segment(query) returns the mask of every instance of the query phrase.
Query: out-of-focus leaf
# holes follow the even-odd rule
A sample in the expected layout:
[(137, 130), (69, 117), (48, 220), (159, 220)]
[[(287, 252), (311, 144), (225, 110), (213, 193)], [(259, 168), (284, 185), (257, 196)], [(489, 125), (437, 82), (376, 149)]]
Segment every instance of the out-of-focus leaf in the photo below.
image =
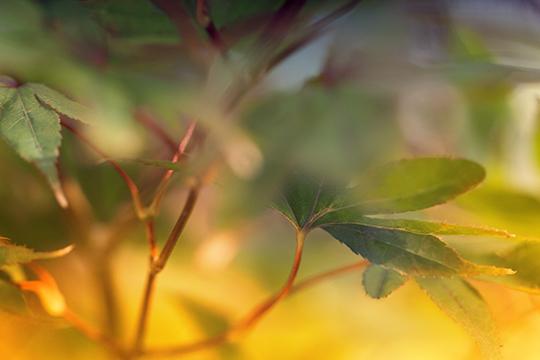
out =
[(13, 313), (24, 313), (27, 309), (25, 301), (22, 293), (17, 287), (10, 283), (5, 281), (0, 281), (0, 310), (7, 311)]
[(101, 1), (89, 2), (87, 5), (89, 10), (93, 11), (98, 22), (114, 36), (141, 42), (178, 42), (178, 35), (174, 25), (170, 22), (165, 13), (161, 11), (149, 1), (143, 0), (117, 0), (115, 1)]
[(215, 310), (196, 301), (192, 299), (185, 297), (181, 297), (181, 304), (187, 308), (194, 319), (201, 327), (206, 335), (212, 335), (220, 332), (225, 330), (229, 327), (230, 323), (227, 318)]
[(499, 226), (521, 235), (536, 236), (540, 235), (538, 228), (538, 215), (540, 212), (540, 200), (534, 195), (509, 188), (494, 186), (485, 186), (460, 197), (457, 201), (460, 206), (472, 212), (481, 216), (494, 225)]
[(470, 284), (466, 281), (458, 277), (450, 278), (416, 278), (416, 281), (420, 286), (429, 296), (438, 307), (450, 317), (463, 326), (476, 340), (486, 358), (493, 359), (500, 359), (500, 345), (493, 318), (486, 303), (480, 293)]
[(361, 201), (358, 205), (364, 214), (374, 214), (395, 213), (425, 209), (432, 206), (444, 203), (470, 190), (481, 182), (485, 176), (485, 171), (479, 164), (465, 159), (437, 158), (419, 158), (394, 162), (381, 167), (361, 179), (357, 187)]
[(364, 257), (374, 264), (382, 265), (402, 271), (409, 274), (444, 276), (460, 273), (470, 275), (484, 273), (492, 275), (504, 275), (513, 273), (508, 269), (499, 268), (488, 266), (475, 265), (461, 258), (457, 253), (438, 238), (432, 235), (418, 234), (396, 229), (389, 229), (353, 224), (322, 225), (322, 228), (347, 246), (354, 252)]
[(401, 286), (407, 281), (407, 277), (394, 270), (385, 268), (377, 265), (371, 265), (363, 272), (363, 285), (366, 292), (370, 297), (377, 299), (383, 298), (388, 296), (395, 290)]
[(143, 165), (156, 167), (168, 170), (179, 171), (185, 170), (185, 165), (176, 163), (168, 160), (164, 160), (144, 159), (125, 159), (125, 160), (134, 162), (139, 163)]
[(36, 260), (45, 259), (49, 259), (63, 256), (70, 252), (73, 247), (71, 246), (56, 251), (46, 252), (37, 252), (28, 248), (11, 244), (6, 238), (0, 237), (0, 267), (8, 265), (13, 265), (23, 263), (27, 263)]
[(272, 164), (277, 168), (292, 168), (313, 174), (322, 175), (334, 181), (343, 178), (350, 178), (367, 168), (387, 161), (395, 156), (395, 151), (400, 148), (399, 130), (389, 111), (390, 106), (387, 99), (352, 87), (343, 87), (328, 89), (310, 86), (297, 91), (283, 92), (269, 96), (256, 103), (245, 112), (242, 123), (258, 144), (265, 158), (265, 163)]
[(224, 26), (258, 15), (271, 12), (279, 7), (283, 0), (273, 1), (275, 0), (263, 0), (255, 1), (243, 0), (239, 1), (223, 0), (214, 0), (209, 2), (210, 15), (215, 24), (218, 28)]
[(532, 241), (526, 241), (519, 244), (499, 255), (494, 256), (496, 262), (501, 266), (511, 267), (516, 272), (512, 276), (490, 279), (496, 282), (521, 290), (536, 293), (540, 292), (540, 265), (538, 261), (540, 258), (540, 242)]

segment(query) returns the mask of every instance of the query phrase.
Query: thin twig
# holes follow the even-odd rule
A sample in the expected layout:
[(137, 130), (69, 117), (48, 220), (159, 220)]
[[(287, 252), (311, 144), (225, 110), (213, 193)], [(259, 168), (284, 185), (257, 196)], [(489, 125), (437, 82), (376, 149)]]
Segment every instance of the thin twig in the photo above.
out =
[(123, 359), (125, 356), (125, 351), (112, 339), (107, 336), (103, 333), (88, 324), (72, 311), (67, 308), (63, 315), (64, 320), (67, 322), (82, 334), (89, 339), (95, 342), (102, 344), (106, 348), (113, 354)]
[[(324, 17), (317, 21), (308, 28), (303, 36), (296, 40), (274, 55), (266, 62), (260, 61), (256, 62), (255, 68), (248, 80), (242, 79), (231, 87), (230, 93), (227, 97), (224, 104), (225, 111), (228, 112), (237, 107), (240, 102), (248, 92), (251, 89), (269, 72), (278, 65), (302, 48), (306, 46), (323, 34), (330, 24), (354, 9), (361, 0), (351, 0)], [(267, 56), (265, 52), (260, 52), (259, 57)]]
[(327, 30), (329, 25), (354, 9), (361, 0), (351, 0), (311, 25), (309, 27), (302, 36), (294, 41), (270, 59), (264, 71), (269, 71), (278, 65), (293, 54), (319, 37)]
[(232, 333), (239, 334), (244, 332), (252, 327), (271, 309), (280, 301), (287, 296), (291, 289), (297, 276), (301, 262), (305, 238), (306, 234), (302, 231), (298, 231), (296, 235), (296, 247), (294, 259), (291, 268), (290, 273), (286, 282), (278, 293), (258, 306), (234, 327)]
[(166, 264), (180, 236), (181, 235), (197, 201), (200, 191), (200, 184), (196, 183), (189, 191), (184, 207), (173, 228), (157, 260), (153, 265), (152, 272), (158, 273), (162, 271)]
[(177, 151), (177, 146), (175, 142), (163, 128), (159, 124), (154, 117), (148, 110), (140, 109), (135, 112), (135, 119), (155, 134), (158, 139), (165, 145), (169, 148), (169, 150), (173, 153)]
[(200, 190), (199, 185), (195, 185), (190, 190), (186, 201), (179, 217), (172, 230), (164, 247), (157, 258), (151, 256), (151, 261), (147, 277), (139, 319), (133, 347), (133, 354), (139, 353), (142, 348), (146, 331), (151, 304), (155, 288), (156, 277), (162, 270), (166, 264), (192, 212), (198, 197)]
[(144, 224), (145, 224), (146, 236), (148, 243), (150, 255), (150, 264), (152, 264), (157, 258), (158, 254), (158, 250), (155, 238), (154, 220), (152, 219), (147, 219)]
[[(174, 164), (181, 162), (185, 158), (187, 149), (189, 144), (190, 144), (194, 134), (196, 126), (196, 121), (191, 121), (188, 125), (187, 129), (185, 133), (180, 141), (175, 153), (171, 161)], [(163, 197), (174, 172), (173, 170), (166, 170), (159, 184), (156, 189), (155, 194), (149, 207), (154, 214), (158, 211), (160, 203)]]
[(182, 41), (185, 45), (189, 56), (198, 63), (203, 63), (206, 67), (209, 66), (209, 59), (203, 50), (208, 49), (207, 44), (200, 37), (197, 29), (190, 15), (181, 2), (174, 0), (152, 0), (152, 2), (166, 14), (174, 25), (180, 35)]
[(97, 283), (98, 283), (103, 303), (104, 313), (103, 328), (107, 335), (113, 338), (118, 337), (120, 332), (120, 327), (121, 321), (119, 308), (115, 290), (113, 273), (111, 267), (111, 260), (108, 256), (104, 256), (95, 260), (95, 271)]
[(126, 184), (130, 192), (135, 210), (138, 216), (144, 217), (144, 208), (142, 204), (140, 196), (140, 192), (137, 186), (130, 176), (126, 173), (120, 165), (109, 157), (80, 132), (75, 128), (63, 120), (61, 122), (62, 126), (67, 129), (83, 142), (112, 166), (115, 170), (122, 178)]
[[(205, 339), (173, 347), (157, 349), (149, 349), (139, 354), (141, 356), (171, 356), (184, 354), (207, 349), (239, 338), (232, 335), (236, 330), (237, 325), (222, 333)], [(370, 263), (365, 260), (360, 262), (341, 267), (309, 277), (299, 282), (288, 290), (283, 297), (287, 297), (307, 288), (318, 284), (325, 280), (332, 278), (336, 276), (365, 268)], [(260, 309), (270, 302), (275, 300), (283, 290), (283, 289), (277, 294), (273, 295), (254, 309)], [(240, 324), (245, 323), (241, 321)]]

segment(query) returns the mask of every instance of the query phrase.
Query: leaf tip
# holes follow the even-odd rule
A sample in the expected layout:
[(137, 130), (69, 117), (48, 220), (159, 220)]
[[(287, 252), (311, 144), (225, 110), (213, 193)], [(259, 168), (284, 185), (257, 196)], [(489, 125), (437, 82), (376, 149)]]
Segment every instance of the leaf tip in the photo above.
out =
[(52, 187), (55, 198), (61, 208), (66, 209), (68, 208), (69, 204), (64, 192), (60, 185), (61, 184), (53, 184)]

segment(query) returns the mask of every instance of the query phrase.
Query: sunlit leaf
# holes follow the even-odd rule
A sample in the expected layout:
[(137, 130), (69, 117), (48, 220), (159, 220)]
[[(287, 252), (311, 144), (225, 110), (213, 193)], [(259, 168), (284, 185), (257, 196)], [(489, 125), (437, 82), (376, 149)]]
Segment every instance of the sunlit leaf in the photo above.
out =
[(316, 225), (350, 223), (365, 225), (369, 225), (386, 228), (400, 229), (420, 234), (447, 235), (493, 236), (506, 237), (510, 238), (515, 236), (504, 230), (486, 227), (470, 226), (459, 225), (439, 222), (411, 219), (378, 218), (359, 215), (357, 211), (345, 209), (327, 213), (316, 221)]
[(540, 242), (532, 241), (525, 241), (515, 246), (509, 250), (495, 256), (495, 262), (501, 266), (509, 267), (515, 270), (515, 274), (505, 277), (490, 279), (494, 281), (517, 289), (536, 293), (540, 292), (540, 265), (538, 261), (540, 258)]
[(446, 276), (458, 273), (467, 274), (473, 274), (486, 273), (494, 275), (503, 275), (513, 273), (507, 269), (476, 265), (462, 259), (457, 253), (438, 238), (432, 235), (418, 234), (396, 229), (390, 229), (354, 224), (334, 224), (321, 227), (356, 253), (364, 257), (374, 264), (383, 265), (411, 274), (417, 274)]
[(439, 158), (418, 158), (416, 159), (402, 160), (385, 165), (368, 174), (360, 180), (357, 188), (360, 201), (358, 205), (364, 214), (374, 214), (397, 213), (424, 209), (436, 205), (444, 203), (470, 190), (484, 179), (485, 175), (484, 169), (476, 163), (463, 159)]
[(371, 265), (363, 272), (363, 285), (366, 292), (372, 298), (378, 299), (386, 297), (406, 282), (407, 277), (394, 270), (375, 265)]
[(493, 318), (488, 307), (480, 293), (470, 284), (466, 281), (458, 277), (451, 278), (416, 278), (416, 281), (435, 303), (442, 310), (453, 319), (464, 327), (476, 340), (486, 358), (493, 359), (500, 359), (500, 345)]
[[(365, 174), (353, 188), (347, 189), (343, 186), (341, 190), (335, 186), (331, 186), (324, 180), (306, 176), (295, 176), (285, 184), (283, 194), (276, 206), (286, 217), (300, 228), (308, 226), (313, 227), (334, 223), (352, 223), (364, 221), (376, 221), (361, 215), (392, 213), (419, 210), (443, 203), (469, 190), (483, 180), (485, 173), (481, 166), (468, 160), (443, 158), (419, 158), (390, 163)], [(425, 234), (428, 230), (456, 233), (462, 231), (468, 234), (493, 233), (494, 231), (460, 228), (411, 221), (409, 225)]]
[(22, 246), (13, 245), (5, 238), (0, 237), (0, 267), (30, 262), (35, 260), (48, 259), (64, 256), (71, 251), (73, 247), (71, 246), (56, 251), (46, 252), (38, 252)]

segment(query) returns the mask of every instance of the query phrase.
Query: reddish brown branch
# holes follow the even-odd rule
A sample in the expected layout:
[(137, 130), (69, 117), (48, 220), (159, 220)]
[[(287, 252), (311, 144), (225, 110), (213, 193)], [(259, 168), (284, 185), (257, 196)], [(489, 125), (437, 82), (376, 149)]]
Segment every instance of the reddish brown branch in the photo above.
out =
[(133, 348), (133, 354), (139, 353), (143, 345), (145, 335), (150, 311), (155, 288), (156, 278), (166, 264), (192, 212), (198, 197), (200, 189), (199, 186), (195, 186), (190, 189), (188, 197), (179, 217), (172, 230), (164, 247), (158, 257), (151, 255), (150, 266), (147, 276), (143, 298)]
[(177, 146), (175, 142), (168, 134), (159, 124), (151, 113), (146, 110), (140, 109), (135, 112), (135, 119), (154, 133), (157, 138), (161, 140), (161, 142), (169, 148), (172, 153), (177, 152)]
[(118, 163), (111, 159), (87, 138), (75, 128), (63, 120), (61, 122), (62, 126), (67, 129), (71, 132), (79, 139), (100, 156), (114, 168), (117, 173), (121, 176), (128, 188), (130, 192), (134, 205), (136, 211), (139, 216), (143, 214), (143, 206), (140, 197), (140, 193), (138, 187), (132, 179), (123, 169)]
[[(158, 349), (150, 349), (139, 354), (141, 356), (171, 356), (184, 354), (202, 350), (221, 345), (225, 343), (236, 339), (235, 335), (237, 326), (234, 326), (226, 331), (213, 337), (174, 347)], [(332, 278), (336, 276), (365, 268), (370, 263), (364, 260), (360, 262), (348, 265), (335, 269), (307, 278), (293, 286), (282, 296), (285, 297), (289, 296), (307, 288), (315, 285), (325, 280)], [(278, 297), (283, 292), (283, 288), (278, 294), (272, 296), (254, 309), (261, 309)], [(241, 321), (239, 324), (246, 323)]]
[[(175, 164), (181, 161), (185, 158), (187, 149), (193, 138), (196, 126), (196, 121), (191, 121), (188, 126), (186, 132), (182, 138), (171, 161)], [(156, 190), (154, 197), (150, 206), (151, 212), (157, 212), (161, 201), (174, 172), (173, 170), (166, 170)]]

